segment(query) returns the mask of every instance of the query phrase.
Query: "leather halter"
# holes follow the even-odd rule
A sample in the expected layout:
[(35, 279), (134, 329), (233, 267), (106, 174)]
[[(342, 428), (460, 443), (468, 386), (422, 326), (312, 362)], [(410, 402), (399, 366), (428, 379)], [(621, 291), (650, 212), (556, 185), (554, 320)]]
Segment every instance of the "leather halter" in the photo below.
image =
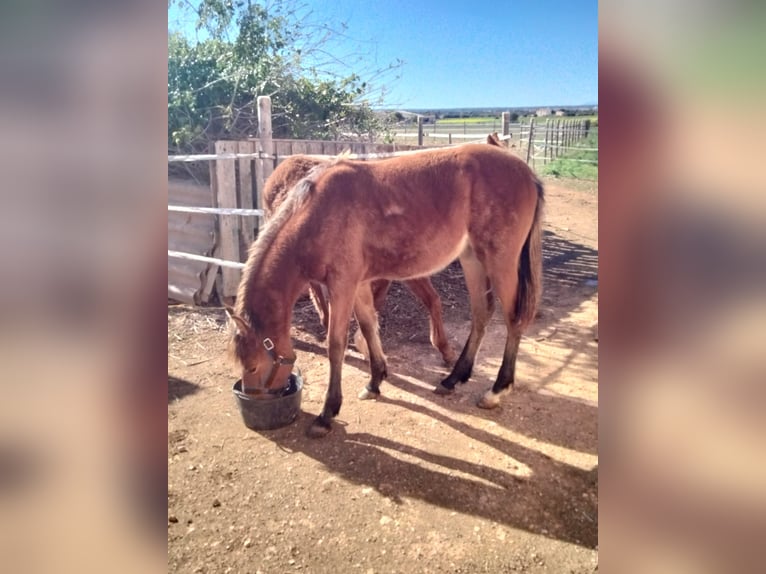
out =
[(277, 355), (274, 351), (275, 347), (273, 341), (269, 338), (263, 339), (263, 345), (272, 360), (270, 371), (265, 383), (265, 388), (259, 389), (247, 390), (244, 386), (244, 376), (242, 382), (242, 392), (246, 394), (260, 395), (258, 394), (279, 395), (288, 389), (290, 385), (289, 376), (285, 386), (277, 389), (268, 388), (275, 378), (279, 368), (284, 365), (291, 365), (295, 364), (297, 357), (291, 358), (287, 358), (281, 355)]

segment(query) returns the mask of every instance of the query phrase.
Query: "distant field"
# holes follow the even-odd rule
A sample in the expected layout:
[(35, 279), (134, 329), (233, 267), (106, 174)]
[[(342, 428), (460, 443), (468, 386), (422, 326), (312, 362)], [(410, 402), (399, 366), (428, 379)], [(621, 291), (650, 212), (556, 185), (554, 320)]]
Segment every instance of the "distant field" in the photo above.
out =
[(489, 123), (496, 121), (500, 121), (500, 118), (496, 117), (489, 116), (485, 117), (478, 117), (456, 118), (445, 118), (436, 120), (436, 125), (455, 124), (463, 125), (464, 124)]
[[(582, 116), (564, 117), (550, 116), (538, 117), (534, 117), (536, 124), (544, 124), (546, 120), (591, 120), (592, 123), (598, 121), (598, 115), (586, 115)], [(520, 123), (529, 124), (533, 116), (525, 116), (520, 118)]]

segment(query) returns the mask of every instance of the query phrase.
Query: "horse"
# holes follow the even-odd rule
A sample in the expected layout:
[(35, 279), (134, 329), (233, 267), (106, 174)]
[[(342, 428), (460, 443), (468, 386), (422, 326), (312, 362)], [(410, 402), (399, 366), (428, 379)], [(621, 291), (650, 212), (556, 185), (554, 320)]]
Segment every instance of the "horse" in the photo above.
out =
[[(266, 182), (262, 192), (262, 202), (267, 218), (271, 217), (284, 199), (288, 191), (311, 171), (315, 167), (329, 160), (315, 156), (294, 155), (289, 156), (278, 165)], [(441, 300), (428, 277), (408, 280), (403, 282), (429, 312), (430, 326), (430, 342), (441, 354), (445, 364), (451, 366), (456, 362), (456, 354), (446, 336), (444, 329)], [(309, 295), (324, 328), (328, 328), (329, 313), (325, 291), (321, 284), (314, 282), (309, 282)], [(380, 313), (392, 281), (385, 279), (379, 279), (372, 282), (373, 299), (376, 311)], [(359, 328), (354, 335), (354, 345), (362, 352), (365, 357), (369, 358), (368, 346)], [(499, 147), (503, 145), (496, 132), (487, 135), (486, 143)], [(342, 156), (348, 155), (347, 150)]]
[[(262, 204), (268, 218), (272, 217), (290, 190), (313, 169), (332, 160), (302, 155), (295, 155), (288, 157), (279, 164), (266, 182), (262, 194)], [(444, 329), (441, 300), (428, 277), (405, 280), (405, 284), (428, 311), (430, 319), (430, 343), (441, 353), (444, 363), (450, 366), (455, 363), (457, 356), (448, 340)], [(327, 331), (328, 326), (329, 312), (324, 288), (319, 282), (309, 281), (309, 295), (318, 313), (322, 324)], [(376, 279), (371, 285), (375, 310), (380, 313), (392, 281), (386, 279)], [(369, 348), (360, 329), (355, 332), (354, 341), (356, 347), (369, 359)]]
[(326, 436), (342, 405), (341, 376), (348, 325), (353, 310), (369, 346), (370, 380), (358, 398), (375, 400), (380, 394), (380, 384), (388, 375), (379, 336), (371, 282), (379, 278), (402, 280), (429, 276), (459, 257), (470, 296), (471, 330), (463, 349), (451, 372), (434, 388), (437, 394), (451, 394), (458, 383), (465, 383), (471, 376), (475, 358), (498, 296), (507, 330), (503, 361), (493, 385), (478, 401), (479, 408), (496, 408), (515, 381), (515, 367), (522, 333), (534, 318), (541, 292), (543, 184), (523, 161), (500, 147), (480, 144), (466, 144), (459, 147), (422, 151), (374, 162), (341, 159), (316, 166), (291, 189), (250, 250), (231, 317), (236, 327), (231, 340), (233, 354), (242, 367), (242, 390), (256, 394), (282, 391), (295, 361), (290, 332), (293, 305), (310, 280), (326, 285), (329, 299), (328, 342), (330, 377), (323, 409), (307, 430), (310, 437)]

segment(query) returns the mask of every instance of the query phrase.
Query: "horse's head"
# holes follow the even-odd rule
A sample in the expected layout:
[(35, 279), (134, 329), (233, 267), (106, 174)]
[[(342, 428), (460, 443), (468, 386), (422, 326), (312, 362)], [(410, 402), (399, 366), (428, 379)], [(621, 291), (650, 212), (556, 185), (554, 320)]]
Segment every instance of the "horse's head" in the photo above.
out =
[(488, 134), (486, 143), (497, 147), (505, 147), (502, 143), (497, 133), (498, 132), (495, 132), (491, 134)]
[(227, 314), (236, 327), (232, 340), (232, 349), (234, 357), (242, 367), (242, 391), (254, 394), (274, 394), (284, 389), (296, 359), (289, 336), (285, 337), (282, 333), (265, 333), (263, 328), (259, 325), (253, 325), (227, 307)]

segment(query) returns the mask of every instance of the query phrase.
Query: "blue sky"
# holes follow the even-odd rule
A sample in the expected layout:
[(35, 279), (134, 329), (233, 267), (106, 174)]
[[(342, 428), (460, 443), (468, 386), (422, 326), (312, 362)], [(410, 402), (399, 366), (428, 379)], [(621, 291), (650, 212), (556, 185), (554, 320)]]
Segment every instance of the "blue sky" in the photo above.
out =
[[(354, 0), (306, 0), (314, 21), (347, 24), (346, 38), (332, 46), (337, 55), (367, 53), (364, 61), (353, 65), (368, 69), (382, 67), (398, 59), (405, 61), (398, 78), (386, 77), (386, 106), (405, 108), (506, 107), (597, 104), (598, 100), (597, 50), (598, 44), (598, 2), (594, 0), (546, 1), (450, 0), (390, 0), (384, 1)], [(169, 14), (169, 28), (173, 28), (176, 14)]]

